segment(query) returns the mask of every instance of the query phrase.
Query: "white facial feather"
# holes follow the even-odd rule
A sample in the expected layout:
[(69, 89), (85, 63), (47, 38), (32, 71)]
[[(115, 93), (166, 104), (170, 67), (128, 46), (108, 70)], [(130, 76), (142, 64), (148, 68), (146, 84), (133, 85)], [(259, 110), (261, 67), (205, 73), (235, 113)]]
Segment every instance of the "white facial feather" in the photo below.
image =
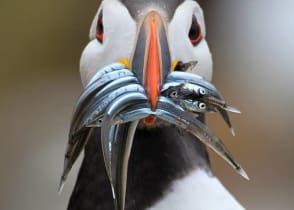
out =
[[(195, 68), (190, 71), (201, 76), (203, 76), (207, 80), (211, 80), (213, 71), (211, 54), (209, 48), (205, 39), (206, 31), (204, 19), (202, 10), (198, 4), (194, 1), (187, 0), (180, 5), (177, 9), (171, 22), (169, 25), (169, 38), (171, 54), (173, 59), (180, 60), (184, 62), (197, 61), (198, 63)], [(191, 26), (192, 20), (194, 14), (197, 20), (200, 25), (203, 37), (201, 42), (195, 46), (192, 45), (189, 39), (188, 34)]]
[[(121, 58), (129, 58), (132, 52), (135, 40), (136, 30), (136, 22), (133, 20), (128, 11), (121, 2), (114, 0), (107, 0), (102, 3), (96, 15), (91, 27), (90, 32), (90, 41), (84, 50), (81, 57), (80, 66), (80, 72), (83, 85), (86, 85), (91, 78), (98, 70), (107, 65), (117, 61)], [(97, 41), (95, 37), (98, 15), (101, 9), (103, 9), (103, 15), (104, 37), (103, 44)]]

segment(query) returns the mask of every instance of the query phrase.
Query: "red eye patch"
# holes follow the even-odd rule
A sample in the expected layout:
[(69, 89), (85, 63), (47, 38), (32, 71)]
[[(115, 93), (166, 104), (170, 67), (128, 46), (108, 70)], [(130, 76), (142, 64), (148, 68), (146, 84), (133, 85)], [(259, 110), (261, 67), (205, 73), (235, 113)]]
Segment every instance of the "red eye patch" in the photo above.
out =
[(97, 40), (101, 43), (103, 43), (104, 33), (103, 18), (103, 12), (101, 11), (98, 17), (96, 29), (96, 36)]
[(196, 46), (202, 39), (203, 38), (201, 29), (200, 25), (197, 20), (195, 16), (195, 14), (194, 16), (193, 14), (191, 27), (189, 33), (189, 38), (193, 46)]

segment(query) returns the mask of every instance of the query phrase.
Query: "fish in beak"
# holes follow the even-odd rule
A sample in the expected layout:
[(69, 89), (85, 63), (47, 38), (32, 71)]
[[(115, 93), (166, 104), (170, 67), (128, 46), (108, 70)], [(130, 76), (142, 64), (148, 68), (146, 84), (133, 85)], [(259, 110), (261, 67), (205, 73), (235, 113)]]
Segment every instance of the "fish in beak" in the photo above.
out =
[[(102, 150), (107, 173), (111, 186), (116, 210), (124, 210), (126, 192), (128, 163), (131, 151), (133, 140), (138, 123), (142, 120), (147, 126), (153, 125), (157, 118), (168, 123), (176, 126), (190, 133), (218, 154), (226, 161), (242, 176), (248, 179), (247, 174), (233, 158), (220, 139), (215, 135), (200, 121), (196, 118), (193, 112), (198, 112), (199, 116), (205, 112), (218, 111), (223, 115), (230, 127), (231, 125), (226, 111), (240, 112), (233, 107), (227, 105), (216, 88), (212, 84), (200, 77), (192, 76), (185, 72), (180, 72), (176, 74), (171, 73), (173, 68), (167, 33), (167, 22), (157, 11), (151, 11), (142, 18), (138, 25), (136, 40), (130, 62), (130, 69), (120, 63), (112, 64), (98, 71), (92, 78), (79, 98), (71, 125), (63, 175), (61, 179), (61, 189), (70, 169), (87, 142), (92, 130), (101, 127), (101, 137)], [(163, 93), (163, 85), (170, 82), (171, 88), (180, 88), (176, 95)], [(192, 98), (181, 98), (183, 93)], [(189, 85), (185, 84), (190, 82), (193, 86)], [(184, 88), (183, 84), (190, 88)], [(172, 85), (176, 82), (176, 86)]]

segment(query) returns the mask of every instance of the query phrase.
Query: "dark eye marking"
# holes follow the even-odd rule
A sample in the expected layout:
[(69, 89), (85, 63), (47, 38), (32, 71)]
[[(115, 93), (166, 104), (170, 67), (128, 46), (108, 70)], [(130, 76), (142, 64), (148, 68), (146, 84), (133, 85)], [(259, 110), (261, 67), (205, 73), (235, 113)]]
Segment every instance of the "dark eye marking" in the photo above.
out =
[(98, 16), (97, 24), (96, 29), (96, 39), (101, 43), (103, 43), (104, 33), (103, 18), (103, 12), (102, 9)]
[(189, 38), (193, 46), (195, 46), (201, 41), (203, 37), (200, 24), (198, 22), (195, 16), (196, 15), (193, 15), (192, 20), (192, 22), (189, 33)]

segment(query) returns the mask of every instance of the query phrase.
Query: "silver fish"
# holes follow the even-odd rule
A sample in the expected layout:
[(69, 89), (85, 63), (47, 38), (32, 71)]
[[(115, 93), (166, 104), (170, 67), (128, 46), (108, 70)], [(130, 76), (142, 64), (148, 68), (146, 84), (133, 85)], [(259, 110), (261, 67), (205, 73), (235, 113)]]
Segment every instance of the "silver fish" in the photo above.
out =
[(68, 143), (66, 150), (64, 162), (64, 166), (60, 182), (59, 187), (59, 192), (60, 194), (64, 186), (64, 184), (71, 169), (74, 163), (78, 157), (81, 151), (85, 146), (86, 145), (93, 130), (88, 128), (84, 133), (77, 137), (76, 141), (73, 143)]
[[(101, 90), (104, 86), (111, 82), (121, 78), (124, 77), (133, 76), (134, 78), (134, 74), (129, 70), (125, 69), (118, 69), (118, 70), (107, 73), (100, 77), (94, 82), (88, 84), (82, 93), (79, 97), (75, 110), (77, 110), (80, 105), (85, 101), (86, 101), (86, 98), (91, 97), (91, 95), (95, 94)], [(97, 74), (101, 72), (99, 70), (99, 72)]]
[(145, 102), (130, 106), (122, 111), (114, 117), (113, 124), (117, 124), (110, 127), (114, 129), (115, 135), (111, 134), (108, 136), (113, 139), (112, 141), (111, 166), (112, 182), (112, 188), (113, 196), (115, 200), (115, 209), (120, 210), (124, 210), (127, 180), (128, 164), (134, 136), (139, 120), (145, 118), (150, 114), (155, 112), (151, 112), (150, 105), (146, 102)]
[[(186, 95), (186, 97), (191, 93), (190, 97), (194, 95), (196, 99), (201, 100), (206, 103), (215, 105), (217, 109), (230, 129), (233, 136), (235, 136), (235, 134), (231, 121), (227, 112), (228, 111), (236, 113), (242, 113), (238, 109), (228, 104), (224, 101), (223, 97), (215, 87), (215, 86), (210, 83), (206, 81), (201, 77), (197, 75), (185, 72), (173, 72), (167, 76), (167, 81), (166, 79), (167, 84), (163, 90), (165, 92), (167, 92), (167, 88), (176, 88), (178, 99), (182, 95)], [(169, 86), (167, 85), (170, 83), (172, 84)], [(176, 85), (175, 87), (171, 85)], [(199, 86), (203, 88), (202, 90)]]
[(87, 110), (87, 112), (91, 114), (90, 115), (86, 115), (81, 121), (80, 129), (84, 127), (96, 127), (100, 127), (100, 124), (96, 124), (96, 126), (95, 125), (96, 122), (100, 123), (102, 122), (98, 120), (101, 119), (101, 114), (103, 114), (108, 105), (115, 99), (121, 95), (126, 94), (124, 93), (136, 92), (140, 93), (145, 94), (145, 90), (141, 85), (135, 84), (128, 84), (126, 85), (114, 90), (110, 93), (102, 97), (94, 102)]
[[(134, 77), (132, 72), (125, 69), (121, 70), (121, 68), (124, 66), (115, 64), (111, 70), (107, 69), (103, 72), (107, 75), (99, 73), (100, 77), (96, 77), (97, 81), (88, 85), (81, 95), (78, 101), (73, 117), (69, 134), (69, 140), (66, 151), (64, 164), (64, 168), (60, 183), (60, 191), (61, 191), (68, 174), (74, 163), (84, 147), (87, 144), (88, 138), (91, 134), (92, 129), (84, 126), (85, 122), (84, 122), (88, 117), (92, 115), (93, 110), (91, 108), (95, 108), (97, 97), (101, 97), (108, 92), (117, 91), (119, 85), (124, 87), (124, 91), (129, 88), (123, 86), (134, 83), (138, 85), (138, 80)], [(139, 85), (138, 87), (142, 93), (143, 90)], [(124, 77), (119, 77), (122, 75), (128, 75)], [(116, 72), (121, 71), (120, 75)], [(133, 90), (135, 91), (139, 90), (134, 88)], [(121, 91), (120, 94), (125, 93)]]
[(249, 178), (245, 171), (240, 164), (235, 161), (230, 153), (220, 139), (216, 136), (203, 124), (189, 113), (182, 110), (178, 108), (178, 104), (170, 105), (174, 102), (167, 102), (168, 98), (160, 97), (157, 110), (158, 115), (157, 116), (163, 120), (176, 125), (189, 132), (196, 137), (207, 146), (213, 150), (236, 170), (240, 175), (246, 179), (250, 179)]
[(79, 98), (71, 125), (63, 172), (60, 185), (61, 190), (72, 166), (80, 153), (87, 143), (88, 138), (95, 127), (101, 127), (101, 142), (103, 155), (106, 169), (111, 185), (116, 210), (124, 210), (126, 192), (128, 163), (135, 133), (139, 121), (151, 115), (155, 116), (162, 120), (175, 125), (189, 132), (202, 142), (213, 150), (237, 171), (244, 178), (249, 179), (246, 173), (239, 163), (235, 161), (221, 140), (210, 131), (203, 123), (196, 119), (194, 113), (202, 113), (219, 111), (225, 121), (234, 133), (227, 111), (239, 113), (239, 110), (225, 102), (222, 96), (216, 88), (210, 83), (199, 76), (185, 72), (173, 72), (167, 76), (166, 82), (161, 89), (162, 96), (159, 97), (157, 108), (152, 110), (144, 88), (139, 83), (137, 79), (133, 73), (125, 68), (123, 64), (117, 63), (109, 66), (97, 72), (91, 80)]
[(135, 121), (118, 125), (113, 127), (117, 127), (116, 130), (115, 141), (113, 141), (113, 149), (111, 157), (111, 162), (115, 164), (111, 164), (112, 182), (112, 187), (113, 195), (115, 202), (115, 210), (124, 210), (125, 205), (125, 201), (127, 181), (128, 166), (131, 150), (136, 129), (139, 121), (135, 119)]
[(195, 98), (196, 99), (204, 97), (213, 96), (218, 94), (216, 93), (215, 93), (203, 87), (198, 85), (185, 82), (169, 82), (164, 84), (161, 90), (162, 95), (177, 99), (191, 99)]
[(106, 66), (98, 71), (97, 72), (91, 79), (86, 87), (86, 89), (91, 85), (102, 77), (106, 74), (110, 73), (111, 72), (123, 69), (126, 69), (126, 66), (123, 64), (119, 62), (117, 62)]
[(129, 106), (140, 103), (145, 102), (149, 101), (148, 100), (147, 96), (145, 94), (132, 92), (131, 93), (127, 93), (122, 95), (116, 99), (110, 104), (105, 112), (102, 125), (101, 133), (101, 137), (102, 149), (107, 172), (111, 183), (113, 178), (111, 171), (111, 159), (112, 149), (114, 138), (113, 140), (113, 135), (109, 135), (110, 130), (113, 125), (113, 121), (117, 114), (121, 111)]
[(191, 70), (197, 65), (198, 61), (192, 61), (185, 63), (184, 63), (181, 61), (179, 61), (176, 66), (175, 69), (175, 71), (181, 71), (185, 72)]
[(178, 104), (186, 110), (191, 112), (198, 113), (214, 112), (216, 111), (215, 107), (214, 107), (209, 104), (207, 104), (203, 102), (195, 100), (191, 100), (187, 99), (189, 100), (179, 100)]

